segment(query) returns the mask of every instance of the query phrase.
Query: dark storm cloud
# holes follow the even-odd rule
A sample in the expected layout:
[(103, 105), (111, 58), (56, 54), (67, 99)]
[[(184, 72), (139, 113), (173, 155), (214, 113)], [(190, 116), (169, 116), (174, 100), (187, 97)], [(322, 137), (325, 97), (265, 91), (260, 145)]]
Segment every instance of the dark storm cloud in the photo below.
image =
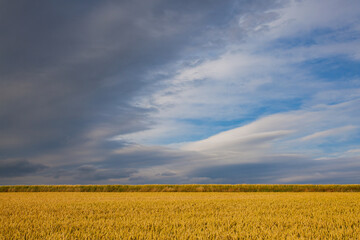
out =
[(192, 36), (201, 32), (202, 22), (211, 15), (214, 3), (204, 6), (190, 2), (181, 4), (186, 8), (179, 8), (177, 3), (172, 4), (159, 1), (117, 1), (60, 3), (55, 1), (38, 1), (34, 3), (26, 1), (2, 1), (0, 28), (2, 33), (0, 63), (1, 84), (0, 93), (0, 129), (1, 133), (0, 146), (2, 152), (10, 155), (24, 152), (29, 153), (62, 147), (70, 143), (81, 141), (83, 132), (93, 128), (99, 123), (111, 125), (114, 129), (109, 135), (114, 135), (143, 129), (145, 124), (134, 124), (150, 110), (136, 108), (129, 104), (136, 92), (147, 84), (146, 74), (149, 69), (154, 69), (176, 57), (184, 46), (191, 41)]
[(0, 177), (18, 177), (37, 173), (47, 168), (45, 165), (39, 164), (30, 163), (28, 160), (24, 159), (6, 159), (0, 161)]
[[(149, 160), (147, 153), (141, 152), (128, 156), (127, 160), (118, 160), (110, 151), (121, 147), (126, 143), (110, 144), (105, 140), (119, 134), (134, 132), (148, 128), (147, 114), (155, 110), (136, 107), (131, 104), (134, 97), (143, 89), (158, 80), (149, 77), (149, 72), (157, 70), (183, 57), (203, 48), (201, 36), (205, 36), (207, 43), (217, 44), (224, 37), (212, 33), (211, 29), (225, 27), (239, 12), (250, 9), (263, 9), (271, 5), (268, 1), (209, 1), (205, 3), (201, 1), (72, 1), (62, 2), (51, 1), (0, 1), (0, 149), (2, 159), (35, 159), (42, 163), (37, 165), (23, 160), (22, 164), (17, 160), (11, 166), (6, 163), (2, 169), (13, 169), (14, 174), (5, 174), (6, 170), (1, 170), (0, 175), (10, 177), (22, 172), (34, 175), (46, 165), (50, 167), (73, 162), (76, 166), (86, 163), (91, 155), (109, 169), (113, 164), (122, 177), (134, 172), (127, 167), (147, 166), (165, 163), (166, 155), (153, 154), (157, 159)], [(104, 175), (115, 176), (116, 173), (98, 169), (81, 175), (94, 179), (109, 179)]]

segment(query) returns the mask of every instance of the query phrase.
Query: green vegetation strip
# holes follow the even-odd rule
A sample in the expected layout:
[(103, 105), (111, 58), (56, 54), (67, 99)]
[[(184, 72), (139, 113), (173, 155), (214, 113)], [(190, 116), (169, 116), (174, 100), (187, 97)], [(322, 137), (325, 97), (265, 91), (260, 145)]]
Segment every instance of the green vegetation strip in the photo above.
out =
[(0, 192), (360, 192), (360, 185), (356, 184), (352, 185), (267, 185), (259, 184), (255, 185), (247, 184), (241, 184), (237, 185), (32, 185), (0, 186)]

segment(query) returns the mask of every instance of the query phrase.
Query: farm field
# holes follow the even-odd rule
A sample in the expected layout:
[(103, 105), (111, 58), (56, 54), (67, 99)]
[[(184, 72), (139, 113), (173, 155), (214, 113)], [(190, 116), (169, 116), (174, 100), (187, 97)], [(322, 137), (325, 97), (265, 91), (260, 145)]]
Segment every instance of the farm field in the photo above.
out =
[(285, 239), (358, 239), (360, 235), (360, 193), (294, 192), (267, 193), (244, 192), (231, 193), (225, 192), (197, 192), (193, 193), (175, 192), (123, 192), (119, 193), (101, 192), (7, 192), (0, 194), (0, 239)]

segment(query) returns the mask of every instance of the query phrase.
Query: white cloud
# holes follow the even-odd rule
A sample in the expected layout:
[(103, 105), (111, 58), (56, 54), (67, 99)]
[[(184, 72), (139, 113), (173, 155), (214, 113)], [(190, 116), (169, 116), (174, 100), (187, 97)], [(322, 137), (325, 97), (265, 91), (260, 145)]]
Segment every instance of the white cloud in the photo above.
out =
[(203, 140), (188, 144), (183, 146), (182, 149), (194, 151), (213, 152), (222, 151), (220, 152), (228, 151), (243, 152), (241, 151), (247, 152), (250, 150), (257, 149), (264, 144), (276, 139), (286, 136), (294, 132), (293, 131), (285, 130), (270, 131), (257, 133), (247, 133), (250, 127), (248, 126), (242, 127), (226, 131), (215, 135)]
[[(312, 145), (312, 141), (321, 139), (323, 140), (329, 137), (336, 137), (334, 141), (339, 141), (346, 140), (359, 126), (359, 101), (354, 101), (335, 105), (318, 107), (306, 110), (300, 110), (283, 113), (275, 114), (265, 117), (246, 125), (217, 134), (206, 139), (189, 143), (182, 146), (183, 150), (197, 151), (206, 154), (217, 154), (219, 158), (223, 158), (227, 159), (228, 163), (237, 163), (242, 162), (244, 158), (251, 161), (261, 161), (267, 157), (286, 154), (295, 154), (313, 158), (319, 154), (323, 156), (328, 154), (316, 145)], [(345, 151), (342, 146), (334, 147), (334, 151)], [(353, 125), (342, 126), (343, 122), (347, 122)], [(349, 115), (350, 112), (357, 113), (353, 115)], [(310, 144), (304, 144), (306, 140)]]
[(351, 149), (346, 152), (348, 153), (360, 153), (360, 149)]
[(331, 29), (336, 29), (349, 25), (355, 28), (358, 26), (360, 13), (360, 3), (356, 0), (351, 0), (346, 2), (345, 5), (343, 1), (337, 0), (319, 0), (315, 1), (309, 0), (299, 0), (301, 1), (291, 0), (287, 6), (274, 11), (279, 16), (276, 20), (269, 23), (270, 33), (269, 35), (273, 38), (286, 37), (296, 35), (301, 35), (320, 28)]
[(316, 132), (314, 133), (301, 138), (300, 140), (303, 141), (308, 141), (326, 138), (330, 136), (340, 136), (348, 133), (349, 132), (353, 131), (358, 128), (357, 126), (353, 126), (349, 125), (351, 126), (345, 126), (337, 128), (335, 128), (323, 131)]
[[(121, 135), (114, 138), (146, 145), (163, 144), (178, 150), (160, 149), (166, 153), (184, 155), (181, 161), (172, 161), (165, 164), (141, 169), (134, 176), (139, 178), (160, 180), (164, 178), (176, 178), (178, 182), (192, 182), (185, 176), (195, 169), (237, 164), (272, 163), (276, 159), (285, 159), (284, 161), (302, 161), (306, 158), (306, 164), (312, 164), (312, 160), (327, 159), (336, 162), (340, 157), (357, 154), (356, 149), (352, 151), (350, 146), (339, 145), (330, 149), (324, 149), (320, 144), (330, 139), (334, 142), (349, 140), (358, 129), (360, 120), (360, 89), (356, 79), (345, 79), (347, 83), (342, 83), (336, 78), (333, 83), (313, 75), (310, 69), (300, 65), (305, 62), (338, 56), (344, 57), (351, 61), (360, 60), (360, 43), (355, 36), (359, 36), (360, 5), (356, 0), (344, 5), (342, 1), (308, 1), (291, 1), (281, 8), (237, 16), (237, 30), (231, 26), (227, 29), (212, 29), (212, 33), (241, 35), (241, 40), (224, 36), (225, 45), (217, 56), (199, 53), (198, 59), (192, 59), (169, 70), (164, 69), (162, 75), (168, 78), (151, 90), (152, 94), (138, 97), (135, 101), (135, 106), (158, 109), (149, 115), (149, 121), (153, 122), (152, 128), (144, 131)], [(285, 174), (277, 179), (278, 182), (310, 181), (326, 179), (330, 177), (338, 177), (342, 173), (307, 172), (289, 175)], [(200, 122), (235, 121), (248, 118), (253, 121), (225, 131), (215, 124), (211, 126)], [(117, 153), (139, 151), (135, 148), (126, 148)], [(200, 177), (204, 181), (215, 181), (210, 178)], [(271, 109), (263, 114), (262, 109)], [(165, 174), (171, 172), (172, 177)]]
[[(151, 129), (136, 133), (118, 136), (117, 139), (123, 139), (144, 144), (168, 143), (185, 151), (196, 151), (209, 157), (198, 160), (204, 164), (231, 163), (259, 161), (267, 156), (292, 155), (305, 155), (313, 159), (332, 154), (326, 152), (314, 143), (336, 136), (338, 140), (351, 138), (350, 133), (358, 129), (360, 89), (356, 79), (346, 79), (346, 83), (340, 84), (338, 80), (331, 82), (316, 77), (310, 70), (297, 65), (310, 60), (340, 56), (345, 56), (350, 60), (358, 59), (360, 42), (351, 36), (360, 34), (357, 24), (360, 19), (360, 5), (355, 1), (343, 7), (342, 1), (291, 1), (284, 7), (252, 15), (248, 13), (238, 18), (238, 25), (248, 36), (241, 42), (228, 43), (223, 49), (225, 53), (211, 58), (206, 56), (191, 64), (178, 67), (176, 74), (164, 81), (152, 95), (138, 98), (135, 105), (155, 108), (159, 110), (151, 115), (151, 120), (155, 123)], [(217, 134), (207, 137), (213, 133), (206, 124), (192, 124), (191, 120), (234, 121), (245, 118), (256, 119), (251, 123), (226, 131), (218, 127)], [(310, 44), (290, 44), (285, 47), (275, 41), (297, 39), (305, 34), (314, 42)], [(200, 141), (182, 143), (187, 136), (193, 136)], [(348, 151), (345, 147), (339, 146), (338, 152)], [(327, 34), (312, 33), (323, 29)], [(270, 109), (266, 114), (261, 112), (261, 108)], [(254, 22), (257, 14), (264, 17)], [(290, 103), (301, 98), (300, 103)], [(338, 30), (343, 38), (337, 36)]]
[[(279, 170), (281, 175), (272, 177), (273, 181), (280, 183), (298, 182), (329, 181), (344, 176), (341, 170), (335, 170), (340, 166), (346, 170), (355, 164), (355, 160), (345, 158), (357, 155), (359, 149), (348, 146), (333, 146), (333, 152), (328, 152), (317, 145), (313, 141), (335, 137), (335, 141), (346, 139), (350, 133), (357, 130), (359, 126), (360, 110), (360, 100), (354, 100), (333, 105), (318, 105), (310, 108), (283, 113), (273, 114), (237, 128), (222, 132), (202, 140), (182, 144), (178, 150), (152, 146), (132, 146), (128, 148), (120, 149), (114, 154), (133, 154), (140, 151), (154, 150), (162, 152), (161, 156), (176, 156), (182, 160), (168, 161), (160, 165), (140, 168), (138, 173), (134, 174), (134, 178), (138, 177), (137, 181), (144, 181), (167, 182), (171, 181), (185, 183), (197, 181), (196, 178), (187, 177), (195, 170), (235, 165), (240, 166), (244, 164), (258, 164), (260, 168), (263, 164), (275, 164), (280, 160), (284, 164), (289, 164)], [(203, 178), (204, 182), (224, 181), (224, 179)], [(299, 173), (293, 166), (302, 166)], [(167, 172), (172, 172), (171, 176), (161, 175)], [(344, 122), (350, 125), (343, 126)], [(315, 160), (326, 160), (320, 162)], [(309, 169), (305, 166), (309, 164)], [(288, 175), (286, 171), (291, 171)]]

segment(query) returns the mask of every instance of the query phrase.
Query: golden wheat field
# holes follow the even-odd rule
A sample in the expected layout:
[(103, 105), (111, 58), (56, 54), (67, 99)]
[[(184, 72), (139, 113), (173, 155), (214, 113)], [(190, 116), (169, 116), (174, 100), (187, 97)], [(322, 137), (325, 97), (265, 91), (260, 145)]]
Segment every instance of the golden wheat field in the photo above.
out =
[(70, 192), (41, 192), (39, 193), (0, 193), (0, 239), (360, 239), (360, 193), (201, 193), (185, 193), (181, 192), (169, 193), (152, 192), (146, 193), (110, 193), (98, 192), (94, 193)]

